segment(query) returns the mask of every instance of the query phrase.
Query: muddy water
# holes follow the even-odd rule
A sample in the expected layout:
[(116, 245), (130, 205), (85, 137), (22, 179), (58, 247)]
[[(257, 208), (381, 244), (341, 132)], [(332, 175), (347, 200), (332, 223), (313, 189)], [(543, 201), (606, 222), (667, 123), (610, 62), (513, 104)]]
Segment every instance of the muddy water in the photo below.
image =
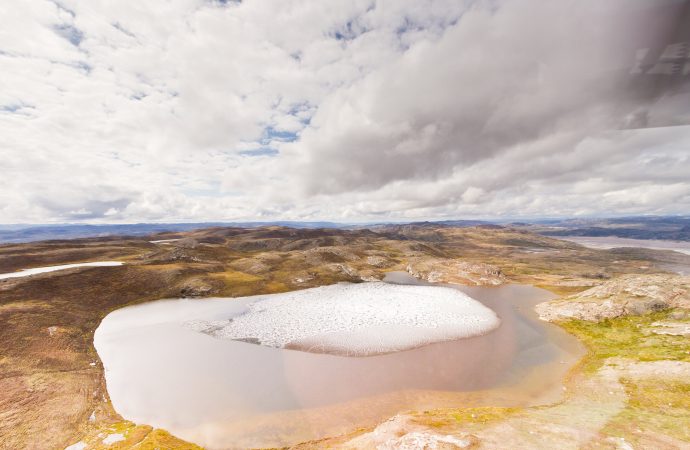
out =
[[(211, 448), (267, 447), (278, 446), (345, 433), (359, 427), (372, 425), (401, 411), (448, 407), (491, 405), (502, 406), (528, 405), (557, 400), (562, 393), (561, 380), (566, 371), (583, 353), (576, 340), (554, 326), (538, 321), (532, 310), (533, 305), (553, 297), (548, 292), (529, 286), (510, 285), (499, 287), (457, 287), (493, 309), (502, 320), (501, 326), (487, 335), (455, 341), (439, 343), (391, 354), (365, 357), (347, 357), (272, 348), (237, 341), (217, 339), (185, 328), (180, 323), (196, 316), (211, 318), (242, 314), (247, 301), (222, 299), (160, 301), (118, 310), (106, 317), (96, 333), (95, 344), (106, 369), (107, 386), (115, 409), (127, 419), (167, 429), (175, 435)], [(387, 277), (388, 282), (415, 283), (407, 274), (395, 273)]]

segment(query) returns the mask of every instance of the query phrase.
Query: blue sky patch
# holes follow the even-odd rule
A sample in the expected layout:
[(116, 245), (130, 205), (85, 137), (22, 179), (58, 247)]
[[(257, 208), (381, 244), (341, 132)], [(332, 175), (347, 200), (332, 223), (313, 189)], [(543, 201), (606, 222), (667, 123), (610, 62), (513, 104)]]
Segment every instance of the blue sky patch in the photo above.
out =
[(4, 105), (0, 106), (0, 111), (6, 112), (13, 113), (23, 108), (23, 105), (17, 104), (10, 104), (8, 105)]
[(262, 147), (260, 148), (240, 151), (239, 153), (240, 155), (249, 157), (268, 156), (273, 157), (278, 155), (279, 151), (276, 149), (268, 147)]
[(29, 109), (34, 109), (34, 106), (28, 105), (21, 103), (9, 103), (11, 104), (0, 105), (0, 114), (3, 113), (15, 114), (24, 115), (30, 115)]
[(83, 41), (84, 35), (82, 31), (75, 27), (71, 25), (67, 24), (63, 24), (54, 26), (54, 31), (60, 36), (69, 41), (72, 45), (77, 46)]
[(288, 131), (277, 130), (271, 126), (265, 128), (261, 143), (265, 145), (269, 144), (271, 141), (290, 142), (296, 141), (298, 137), (297, 133)]

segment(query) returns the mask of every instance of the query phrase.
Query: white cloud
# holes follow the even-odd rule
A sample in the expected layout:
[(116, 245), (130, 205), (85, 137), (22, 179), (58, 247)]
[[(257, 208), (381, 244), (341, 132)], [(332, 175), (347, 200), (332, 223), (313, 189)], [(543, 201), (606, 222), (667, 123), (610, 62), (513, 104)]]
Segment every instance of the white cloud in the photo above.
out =
[(622, 124), (686, 123), (690, 110), (679, 95), (650, 91), (628, 75), (641, 41), (652, 39), (639, 31), (648, 1), (631, 8), (623, 0), (566, 2), (531, 1), (378, 0), (316, 2), (303, 0), (220, 2), (197, 0), (115, 3), (102, 0), (37, 1), (0, 6), (0, 222), (297, 219), (365, 220), (370, 219), (686, 212), (690, 210), (690, 132), (686, 126), (611, 132)]

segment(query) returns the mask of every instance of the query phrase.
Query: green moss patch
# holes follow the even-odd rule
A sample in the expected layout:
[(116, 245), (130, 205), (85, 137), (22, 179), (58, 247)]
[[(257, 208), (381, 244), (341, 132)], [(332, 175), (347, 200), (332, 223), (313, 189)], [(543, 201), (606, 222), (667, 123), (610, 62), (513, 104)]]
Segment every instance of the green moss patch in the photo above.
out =
[(649, 332), (653, 322), (667, 319), (673, 311), (669, 310), (639, 316), (629, 316), (605, 320), (598, 323), (578, 320), (571, 320), (560, 323), (565, 329), (576, 336), (588, 347), (589, 353), (582, 362), (585, 371), (591, 373), (598, 369), (607, 358), (619, 357), (642, 361), (655, 361), (662, 360), (685, 361), (690, 362), (690, 347), (687, 336), (660, 335)]

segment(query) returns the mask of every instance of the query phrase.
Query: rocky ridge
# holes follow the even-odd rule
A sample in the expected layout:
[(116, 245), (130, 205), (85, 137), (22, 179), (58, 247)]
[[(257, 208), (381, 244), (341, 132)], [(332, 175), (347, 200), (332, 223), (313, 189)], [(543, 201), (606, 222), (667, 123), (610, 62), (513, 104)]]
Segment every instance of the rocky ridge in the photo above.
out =
[(440, 258), (430, 258), (418, 258), (412, 259), (406, 267), (406, 271), (415, 277), (430, 282), (434, 282), (475, 285), (500, 285), (506, 282), (506, 278), (501, 269), (495, 266), (487, 264), (470, 262), (456, 259)]
[(596, 286), (577, 294), (553, 301), (540, 304), (535, 308), (541, 319), (552, 322), (561, 320), (576, 319), (591, 321), (599, 321), (629, 315), (638, 315), (671, 308), (681, 308), (690, 309), (690, 277), (686, 276), (656, 274), (658, 275), (625, 275)]

